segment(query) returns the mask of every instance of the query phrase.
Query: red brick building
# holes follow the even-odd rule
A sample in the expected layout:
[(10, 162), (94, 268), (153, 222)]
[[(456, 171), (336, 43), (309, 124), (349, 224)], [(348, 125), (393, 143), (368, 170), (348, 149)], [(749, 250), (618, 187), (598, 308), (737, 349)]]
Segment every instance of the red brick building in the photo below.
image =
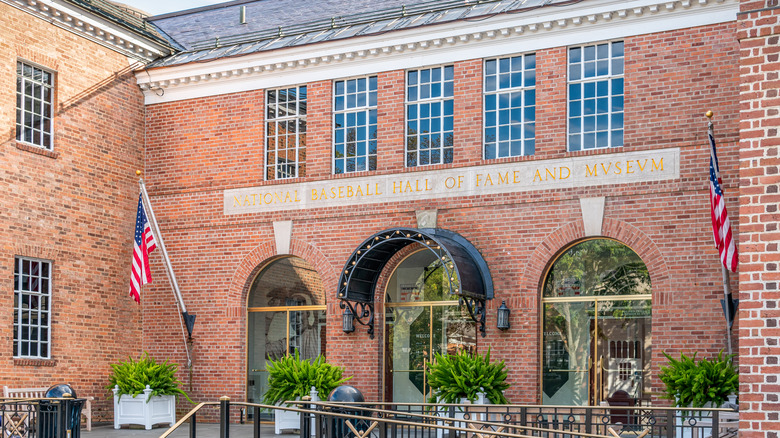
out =
[[(731, 340), (741, 365), (741, 434), (776, 437), (777, 423), (777, 131), (777, 5), (772, 1), (671, 1), (445, 2), (408, 5), (392, 0), (298, 5), (295, 1), (239, 1), (146, 19), (162, 33), (125, 35), (103, 36), (107, 28), (51, 26), (22, 2), (4, 2), (12, 24), (25, 31), (3, 36), (9, 88), (15, 61), (55, 75), (53, 150), (40, 129), (38, 145), (10, 130), (4, 145), (6, 223), (0, 269), (14, 288), (23, 276), (51, 281), (51, 346), (48, 357), (23, 358), (12, 311), (0, 317), (0, 339), (6, 339), (0, 382), (70, 381), (101, 400), (109, 363), (144, 350), (193, 368), (182, 376), (195, 400), (261, 400), (266, 361), (297, 349), (305, 358), (321, 354), (343, 367), (368, 400), (423, 401), (425, 365), (435, 353), (472, 349), (507, 361), (511, 402), (520, 403), (597, 404), (622, 389), (637, 399), (656, 402), (663, 386), (657, 377), (665, 353), (711, 356), (727, 347), (719, 254), (712, 244), (706, 111), (712, 111), (726, 201), (742, 261), (729, 286), (742, 300)], [(154, 282), (144, 287), (139, 308), (126, 297), (130, 237), (136, 204), (135, 168), (141, 168), (188, 312), (197, 315), (190, 352), (185, 349), (177, 306), (158, 251), (152, 254)], [(125, 74), (129, 54), (156, 62), (134, 67), (136, 84)], [(508, 329), (496, 327), (501, 303), (511, 310)], [(8, 127), (14, 118), (10, 97), (3, 109)], [(9, 293), (6, 308), (19, 307)], [(105, 50), (100, 58), (82, 54)], [(45, 196), (33, 203), (32, 190)]]
[(5, 1), (0, 4), (3, 27), (0, 37), (0, 81), (5, 91), (0, 111), (3, 128), (0, 181), (3, 195), (0, 199), (0, 276), (4, 290), (0, 303), (0, 384), (16, 388), (43, 387), (68, 381), (80, 396), (95, 396), (94, 418), (110, 418), (105, 388), (111, 363), (129, 355), (138, 356), (142, 346), (127, 339), (142, 339), (142, 310), (127, 299), (130, 248), (126, 236), (131, 236), (138, 194), (135, 170), (144, 166), (144, 103), (132, 71), (153, 59), (171, 53), (168, 43), (155, 33), (144, 32), (142, 20), (115, 6), (94, 1), (104, 9), (90, 9), (85, 2), (41, 2)]
[[(287, 2), (241, 2), (154, 17), (152, 21), (186, 49), (136, 74), (146, 97), (146, 181), (189, 312), (195, 313), (193, 386), (197, 398), (212, 399), (221, 395), (260, 400), (266, 359), (297, 349), (306, 356), (321, 353), (355, 377), (351, 382), (371, 400), (422, 401), (425, 363), (437, 352), (469, 347), (507, 361), (512, 402), (599, 403), (619, 389), (649, 400), (663, 389), (656, 377), (665, 352), (712, 355), (726, 348), (726, 328), (719, 301), (723, 295), (718, 254), (711, 241), (706, 110), (714, 110), (721, 169), (734, 231), (738, 234), (739, 89), (738, 2), (615, 2), (535, 3), (516, 8), (506, 1), (402, 10), (399, 2), (351, 2), (350, 14), (323, 25), (321, 18), (344, 15), (330, 5), (302, 12)], [(174, 299), (165, 281), (145, 287), (144, 320), (158, 321), (144, 329), (144, 348), (183, 359)], [(299, 265), (287, 268), (288, 287), (277, 287), (272, 272), (282, 259)], [(509, 330), (496, 329), (497, 310), (503, 301), (511, 311)], [(359, 316), (353, 333), (343, 331), (343, 304)], [(322, 284), (308, 287), (301, 267)], [(598, 259), (598, 269), (576, 265)], [(153, 275), (164, 275), (159, 263)]]

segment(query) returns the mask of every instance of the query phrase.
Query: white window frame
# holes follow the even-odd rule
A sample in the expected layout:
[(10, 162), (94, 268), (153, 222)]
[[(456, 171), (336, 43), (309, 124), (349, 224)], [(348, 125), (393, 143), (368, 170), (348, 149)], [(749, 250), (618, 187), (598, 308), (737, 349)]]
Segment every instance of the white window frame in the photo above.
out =
[[(51, 359), (52, 304), (51, 299), (53, 269), (53, 261), (21, 256), (16, 256), (14, 260), (14, 300), (13, 333), (13, 357), (29, 359)], [(37, 310), (31, 309), (29, 304), (24, 308), (24, 302), (30, 303), (35, 299), (40, 303), (45, 297), (46, 308), (42, 310), (40, 305)], [(37, 339), (30, 339), (24, 340), (22, 335), (25, 328), (37, 331)], [(29, 322), (35, 311), (38, 323), (22, 323), (26, 316)], [(22, 354), (23, 348), (22, 342), (28, 343), (27, 354)], [(23, 269), (25, 262), (30, 264), (30, 271), (25, 273)], [(48, 277), (43, 275), (43, 266), (47, 266)], [(45, 354), (41, 354), (42, 347), (45, 343), (46, 349)], [(46, 324), (39, 322), (46, 316)], [(41, 329), (46, 331), (45, 336), (41, 336)], [(38, 266), (37, 272), (33, 271), (34, 266)], [(27, 288), (22, 287), (27, 279)], [(38, 291), (31, 290), (35, 287)], [(31, 351), (35, 346), (35, 352)], [(37, 283), (37, 287), (32, 286)]]
[[(567, 116), (566, 120), (567, 138), (567, 151), (572, 152), (620, 147), (625, 146), (625, 78), (624, 74), (625, 68), (625, 40), (610, 40), (596, 43), (577, 46), (568, 46), (567, 51), (566, 63), (567, 69)], [(585, 133), (586, 123), (584, 87), (581, 87), (580, 94), (579, 116), (572, 116), (571, 112), (572, 106), (571, 85), (603, 82), (607, 81), (608, 87), (606, 97), (608, 104), (607, 112), (600, 115), (606, 115), (608, 127), (604, 130), (598, 130), (598, 104), (594, 103), (595, 107), (593, 115), (595, 131), (591, 131), (595, 134), (593, 147), (585, 147)], [(599, 45), (607, 45), (609, 51), (608, 62), (608, 73), (585, 78), (584, 73), (585, 69), (584, 52), (587, 47), (595, 47), (597, 54)], [(580, 79), (572, 80), (571, 49), (581, 49), (580, 74)], [(618, 57), (613, 56), (613, 48), (615, 43), (623, 43), (623, 55)], [(613, 85), (617, 79), (624, 81), (622, 93), (616, 94), (613, 90)], [(598, 132), (606, 132), (607, 140), (607, 145), (598, 146)], [(572, 119), (580, 119), (579, 133), (571, 133)], [(613, 144), (613, 132), (622, 131), (621, 144)], [(614, 111), (614, 98), (619, 96), (622, 100), (622, 108), (618, 111)], [(575, 135), (579, 136), (579, 145), (577, 149), (572, 149), (572, 139)], [(619, 57), (621, 61), (619, 72), (615, 72), (615, 61)], [(619, 113), (622, 121), (620, 126), (616, 127), (615, 118)], [(598, 91), (592, 99), (598, 100)]]
[[(333, 80), (332, 98), (333, 99), (332, 106), (333, 115), (332, 126), (332, 158), (331, 163), (332, 165), (331, 174), (344, 174), (368, 171), (375, 171), (378, 164), (378, 143), (375, 153), (370, 153), (370, 146), (371, 142), (378, 142), (378, 76), (377, 74), (362, 76)], [(346, 118), (350, 114), (356, 114), (360, 113), (366, 113), (366, 121), (365, 125), (357, 126), (366, 128), (366, 150), (364, 155), (359, 155), (355, 154), (354, 159), (364, 157), (366, 161), (366, 169), (357, 169), (349, 170), (346, 163), (349, 158), (346, 151), (347, 145), (346, 139), (344, 143), (345, 151), (344, 159), (345, 163), (343, 170), (337, 173), (336, 163), (337, 133), (336, 121), (337, 115), (342, 115)], [(348, 81), (365, 79), (367, 84), (366, 95), (366, 104), (362, 106), (357, 106), (348, 108), (346, 101), (343, 109), (339, 110), (336, 104), (337, 97), (336, 93), (337, 83), (343, 82), (347, 88)], [(370, 135), (371, 131), (370, 115), (371, 111), (375, 111), (377, 119), (375, 126), (374, 126), (377, 136), (372, 139)], [(373, 77), (376, 87), (374, 91), (376, 98), (373, 105), (371, 105), (371, 81)], [(370, 166), (373, 158), (374, 168)], [(345, 96), (349, 93), (345, 92)], [(345, 128), (345, 136), (347, 131)]]
[[(305, 84), (268, 89), (264, 90), (264, 100), (265, 104), (264, 113), (264, 167), (263, 172), (265, 180), (281, 180), (301, 177), (305, 176), (305, 156), (307, 128), (306, 129), (307, 112), (301, 112), (297, 105), (301, 103), (300, 92), (302, 88), (306, 88), (306, 95), (304, 109), (308, 104), (308, 88)], [(269, 164), (269, 140), (271, 136), (268, 129), (270, 123), (288, 123), (293, 121), (297, 129), (293, 136), (286, 136), (293, 138), (295, 142), (294, 148), (286, 147), (285, 151), (292, 149), (295, 151), (295, 159), (291, 160), (286, 157), (280, 157), (278, 143), (280, 137), (277, 130), (274, 135), (274, 162)], [(272, 91), (277, 93), (277, 101), (273, 104), (279, 106), (278, 96), (280, 91), (287, 91), (295, 88), (296, 96), (296, 109), (294, 115), (279, 116), (278, 110), (274, 118), (268, 118), (270, 109), (269, 102), (269, 95)], [(301, 133), (301, 125), (305, 130)]]
[[(454, 111), (456, 78), (455, 77), (455, 64), (452, 63), (429, 66), (406, 70), (404, 82), (404, 94), (405, 98), (404, 107), (404, 135), (403, 148), (404, 164), (405, 168), (414, 168), (440, 164), (449, 164), (454, 162), (455, 124), (455, 109)], [(422, 103), (436, 103), (438, 102), (442, 105), (441, 124), (442, 146), (439, 148), (441, 152), (439, 161), (435, 163), (420, 164), (420, 139), (419, 128), (417, 134), (417, 157), (415, 166), (410, 166), (407, 157), (409, 152), (407, 148), (409, 133), (409, 108), (410, 104), (418, 105)], [(418, 72), (418, 81), (417, 83), (418, 89), (420, 84), (419, 72), (423, 70), (431, 70), (437, 68), (441, 68), (442, 74), (442, 78), (440, 82), (442, 86), (442, 96), (437, 98), (418, 99), (413, 102), (409, 101), (409, 76), (410, 72)], [(453, 110), (453, 125), (452, 134), (453, 138), (452, 153), (452, 159), (449, 163), (445, 161), (445, 135), (444, 120), (447, 116), (444, 115), (444, 108), (445, 102), (452, 100)], [(445, 68), (452, 67), (453, 71), (453, 94), (449, 97), (444, 97), (444, 91), (445, 75)], [(421, 116), (418, 113), (418, 124)]]
[[(482, 131), (483, 139), (482, 160), (488, 160), (531, 155), (535, 154), (536, 96), (536, 52), (530, 52), (501, 57), (487, 58), (483, 60), (483, 127)], [(490, 127), (487, 124), (488, 117), (487, 102), (489, 95), (496, 95), (496, 118), (500, 117), (500, 109), (498, 103), (501, 95), (509, 95), (520, 92), (522, 103), (520, 107), (523, 120), (516, 122), (510, 119), (509, 125), (510, 135), (513, 127), (519, 126), (521, 136), (519, 140), (521, 145), (520, 154), (513, 154), (511, 144), (509, 148), (509, 153), (505, 155), (500, 155), (499, 135), (498, 130), (502, 127), (498, 118), (495, 126), (496, 132), (495, 157), (487, 158), (487, 131)], [(487, 63), (495, 60), (497, 67), (496, 79), (499, 80), (501, 60), (508, 59), (510, 63), (516, 58), (520, 58), (523, 65), (521, 72), (522, 80), (520, 86), (511, 86), (507, 88), (501, 88), (498, 82), (495, 90), (488, 90)], [(525, 73), (531, 70), (526, 68), (526, 59), (529, 55), (534, 57), (533, 80), (533, 85), (526, 85)], [(525, 122), (527, 108), (533, 108), (534, 116), (533, 121)], [(534, 99), (534, 105), (526, 105), (529, 91), (533, 91)], [(534, 147), (532, 152), (526, 153), (529, 140)], [(531, 125), (533, 131), (529, 137), (525, 125)]]
[[(15, 110), (16, 114), (15, 129), (15, 135), (16, 141), (50, 151), (54, 148), (54, 137), (53, 133), (54, 113), (55, 73), (51, 70), (31, 62), (21, 59), (17, 59), (16, 99)], [(36, 71), (49, 76), (49, 83), (42, 79), (38, 80), (34, 79)], [(28, 76), (24, 74), (24, 69), (32, 69), (32, 74)], [(27, 94), (28, 85), (33, 88), (33, 94)]]

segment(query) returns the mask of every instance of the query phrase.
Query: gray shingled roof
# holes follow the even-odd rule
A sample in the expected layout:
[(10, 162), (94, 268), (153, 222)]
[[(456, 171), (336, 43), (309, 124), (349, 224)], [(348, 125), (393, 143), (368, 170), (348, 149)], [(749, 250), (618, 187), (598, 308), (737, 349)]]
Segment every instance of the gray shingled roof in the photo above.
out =
[[(402, 29), (511, 12), (516, 13), (557, 3), (569, 3), (564, 0), (356, 0), (262, 0), (258, 1), (239, 0), (207, 7), (152, 17), (148, 20), (186, 50), (155, 62), (149, 67), (160, 67), (215, 59), (356, 36), (367, 35)], [(246, 6), (246, 24), (239, 24), (241, 6)]]

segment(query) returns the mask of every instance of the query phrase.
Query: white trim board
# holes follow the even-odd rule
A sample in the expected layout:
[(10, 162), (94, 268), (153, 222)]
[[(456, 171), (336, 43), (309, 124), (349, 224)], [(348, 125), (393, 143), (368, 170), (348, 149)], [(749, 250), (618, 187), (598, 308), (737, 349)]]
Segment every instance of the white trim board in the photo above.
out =
[(398, 31), (388, 34), (353, 38), (257, 53), (247, 55), (152, 69), (137, 73), (136, 77), (145, 97), (146, 104), (153, 104), (356, 76), (489, 57), (493, 57), (623, 38), (640, 35), (735, 21), (739, 6), (739, 0), (679, 0), (662, 2), (646, 0), (622, 1), (602, 1), (592, 0), (565, 7), (543, 8), (528, 14), (502, 14), (477, 23), (461, 21)]

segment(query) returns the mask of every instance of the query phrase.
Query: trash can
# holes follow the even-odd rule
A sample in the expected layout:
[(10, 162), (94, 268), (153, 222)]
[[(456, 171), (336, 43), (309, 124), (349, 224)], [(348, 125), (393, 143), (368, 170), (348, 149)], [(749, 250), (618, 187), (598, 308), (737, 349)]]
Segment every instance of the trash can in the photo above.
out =
[[(51, 387), (46, 391), (45, 396), (46, 400), (41, 400), (40, 404), (39, 419), (38, 421), (40, 438), (80, 438), (80, 424), (81, 410), (85, 399), (78, 399), (75, 392), (71, 386), (67, 384), (58, 384)], [(72, 431), (68, 437), (67, 430)]]
[[(348, 419), (358, 432), (363, 432), (369, 428), (368, 420), (355, 420), (336, 417), (333, 417), (332, 430), (332, 437), (337, 437), (352, 438), (356, 436), (346, 424)], [(365, 402), (363, 394), (355, 387), (348, 385), (343, 385), (332, 390), (328, 397), (328, 401), (333, 402)], [(356, 408), (345, 407), (343, 408), (333, 408), (333, 412), (353, 415), (368, 416), (368, 412), (362, 411)]]

